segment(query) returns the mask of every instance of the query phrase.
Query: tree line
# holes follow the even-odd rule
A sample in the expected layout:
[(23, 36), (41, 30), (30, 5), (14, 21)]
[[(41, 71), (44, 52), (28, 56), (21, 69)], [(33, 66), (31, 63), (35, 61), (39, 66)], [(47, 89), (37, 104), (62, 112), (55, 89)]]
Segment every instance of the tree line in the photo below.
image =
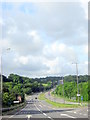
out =
[[(17, 100), (17, 96), (21, 96), (22, 100), (21, 102), (24, 102), (25, 100), (25, 94), (30, 95), (37, 92), (41, 92), (46, 91), (56, 86), (57, 85), (58, 85), (55, 91), (57, 95), (59, 95), (63, 96), (62, 85), (59, 85), (60, 80), (62, 80), (62, 76), (60, 77), (51, 77), (53, 76), (42, 78), (33, 78), (25, 77), (15, 74), (11, 74), (7, 77), (3, 75), (3, 90), (2, 99), (3, 107), (8, 107), (14, 105), (13, 102), (13, 101)], [(77, 90), (77, 86), (76, 75), (71, 76), (70, 74), (69, 76), (65, 76), (64, 79), (64, 91), (65, 97), (72, 98), (70, 97), (75, 97), (76, 95)], [(80, 92), (83, 97), (84, 101), (87, 101), (88, 97), (89, 99), (90, 94), (88, 82), (88, 75), (83, 75), (85, 76), (80, 75), (79, 78), (79, 88)]]
[(14, 105), (13, 101), (16, 101), (17, 100), (17, 96), (21, 96), (22, 100), (21, 102), (24, 102), (25, 100), (25, 94), (30, 95), (34, 93), (48, 90), (52, 88), (54, 88), (52, 87), (58, 83), (58, 79), (61, 79), (57, 77), (53, 77), (39, 78), (35, 78), (35, 79), (33, 78), (25, 77), (14, 74), (10, 74), (8, 77), (4, 76), (3, 77), (3, 90), (2, 99), (3, 107), (8, 107)]
[[(77, 96), (77, 81), (76, 76), (74, 76), (68, 75), (70, 76), (65, 76), (63, 80), (64, 81), (63, 84), (59, 84), (56, 88), (55, 93), (56, 95), (61, 96), (63, 97), (63, 89), (64, 91), (64, 97), (68, 98), (71, 99), (72, 98), (76, 98), (76, 101), (78, 99)], [(87, 101), (90, 100), (90, 83), (88, 81), (88, 77), (89, 79), (88, 75), (83, 75), (85, 76), (80, 75), (78, 78), (78, 86), (80, 95), (79, 100), (80, 101), (81, 101), (81, 97), (83, 97), (83, 101)]]

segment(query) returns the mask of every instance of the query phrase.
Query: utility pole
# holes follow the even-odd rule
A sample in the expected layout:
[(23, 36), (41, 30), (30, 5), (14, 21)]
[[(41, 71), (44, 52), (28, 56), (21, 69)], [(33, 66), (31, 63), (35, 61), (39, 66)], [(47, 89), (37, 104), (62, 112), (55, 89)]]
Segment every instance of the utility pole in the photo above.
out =
[(78, 104), (79, 102), (79, 91), (78, 80), (78, 64), (76, 62), (76, 66), (77, 78), (77, 88), (78, 100)]
[(76, 64), (76, 68), (77, 80), (77, 91), (78, 101), (78, 105), (79, 103), (79, 92), (78, 79), (78, 63), (76, 62), (77, 63), (73, 63), (71, 64)]

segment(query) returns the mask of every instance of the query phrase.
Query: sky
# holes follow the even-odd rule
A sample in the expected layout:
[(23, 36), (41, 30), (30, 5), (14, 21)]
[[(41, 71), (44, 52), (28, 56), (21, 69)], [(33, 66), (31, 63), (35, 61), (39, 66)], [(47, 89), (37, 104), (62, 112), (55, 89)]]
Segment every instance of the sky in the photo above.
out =
[[(34, 77), (58, 76), (65, 75), (71, 75), (76, 74), (76, 65), (71, 63), (78, 63), (78, 73), (81, 74), (88, 74), (88, 0), (78, 0), (78, 2), (66, 2), (68, 1), (62, 2), (46, 2), (43, 0), (45, 2), (34, 2), (30, 1), (16, 2), (15, 1), (11, 2), (10, 1), (1, 2), (0, 5), (0, 34), (0, 56), (2, 52), (2, 62), (3, 74), (8, 76), (11, 73), (13, 73), (25, 76)], [(8, 52), (7, 48), (11, 48)], [(0, 65), (1, 67), (1, 62)]]

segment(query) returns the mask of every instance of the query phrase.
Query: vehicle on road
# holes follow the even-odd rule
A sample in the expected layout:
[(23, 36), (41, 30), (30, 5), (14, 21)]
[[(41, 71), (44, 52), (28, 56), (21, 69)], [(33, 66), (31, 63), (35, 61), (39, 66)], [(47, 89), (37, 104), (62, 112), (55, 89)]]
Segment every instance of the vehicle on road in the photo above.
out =
[(37, 99), (37, 97), (34, 98)]

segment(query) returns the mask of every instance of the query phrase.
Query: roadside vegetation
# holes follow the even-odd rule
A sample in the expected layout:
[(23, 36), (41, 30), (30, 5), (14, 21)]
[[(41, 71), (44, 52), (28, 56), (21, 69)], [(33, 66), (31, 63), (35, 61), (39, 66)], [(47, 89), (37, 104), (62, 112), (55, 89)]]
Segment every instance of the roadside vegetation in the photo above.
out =
[[(25, 101), (25, 94), (30, 95), (32, 95), (34, 93), (47, 91), (51, 89), (57, 85), (55, 92), (56, 97), (57, 96), (61, 96), (61, 97), (63, 96), (62, 85), (60, 85), (59, 81), (62, 80), (62, 77), (54, 77), (38, 78), (33, 78), (25, 77), (14, 74), (11, 74), (7, 77), (3, 76), (3, 90), (2, 99), (3, 107), (10, 107), (14, 105), (13, 102), (17, 100), (17, 96), (21, 96), (22, 101), (20, 103), (26, 102)], [(65, 96), (66, 98), (70, 98), (75, 97), (76, 93), (77, 86), (76, 85), (76, 76), (66, 76), (64, 79), (64, 86)], [(89, 101), (88, 100), (90, 93), (90, 89), (87, 88), (90, 87), (89, 85), (88, 87), (88, 76), (86, 75), (84, 76), (79, 76), (79, 87), (80, 93), (83, 97), (84, 102), (85, 101)], [(52, 102), (50, 101), (46, 100), (49, 102)], [(54, 104), (53, 101), (52, 103)]]
[(34, 78), (36, 79), (21, 76), (14, 74), (10, 74), (8, 77), (8, 78), (4, 76), (3, 77), (3, 90), (2, 99), (3, 107), (9, 107), (15, 105), (13, 102), (13, 101), (17, 101), (17, 97), (20, 96), (21, 96), (22, 101), (20, 103), (26, 102), (25, 101), (25, 94), (30, 95), (37, 92), (46, 91), (52, 88), (53, 88), (53, 84), (56, 85), (58, 80), (58, 78), (52, 78), (48, 77), (44, 78)]
[[(74, 82), (65, 82), (64, 85), (64, 97), (67, 99), (71, 100), (72, 98), (72, 100), (75, 99), (77, 101), (78, 100), (77, 95), (77, 84)], [(85, 83), (79, 83), (79, 88), (80, 98), (79, 96), (80, 100), (78, 101), (81, 101), (81, 97), (83, 97), (83, 101), (88, 101), (88, 93), (89, 91), (88, 86), (88, 82), (83, 82)], [(59, 96), (59, 97), (63, 97), (63, 85), (59, 85), (59, 87), (58, 85), (56, 89), (54, 93), (53, 91), (53, 94)]]

